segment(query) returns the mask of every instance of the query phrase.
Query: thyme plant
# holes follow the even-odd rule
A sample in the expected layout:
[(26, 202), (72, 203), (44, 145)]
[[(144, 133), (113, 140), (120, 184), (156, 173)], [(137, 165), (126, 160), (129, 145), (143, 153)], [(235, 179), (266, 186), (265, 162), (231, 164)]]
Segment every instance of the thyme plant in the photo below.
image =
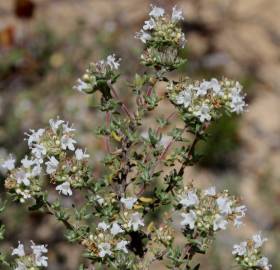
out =
[[(85, 269), (90, 265), (100, 269), (153, 269), (154, 263), (159, 261), (168, 269), (200, 270), (200, 264), (193, 263), (193, 258), (198, 254), (205, 254), (211, 245), (219, 231), (224, 230), (231, 224), (237, 228), (241, 226), (247, 208), (234, 196), (230, 195), (229, 191), (217, 191), (215, 187), (203, 189), (195, 185), (195, 181), (184, 183), (184, 173), (187, 168), (194, 165), (200, 158), (195, 148), (199, 142), (207, 139), (209, 126), (223, 115), (241, 114), (247, 107), (240, 83), (224, 78), (198, 81), (187, 77), (182, 77), (178, 80), (169, 78), (169, 72), (177, 69), (185, 60), (180, 57), (180, 49), (186, 45), (185, 37), (179, 25), (183, 18), (182, 11), (175, 6), (170, 17), (161, 7), (151, 6), (150, 17), (135, 37), (143, 42), (145, 47), (141, 56), (141, 63), (149, 68), (144, 74), (136, 74), (133, 81), (129, 83), (129, 90), (135, 99), (135, 108), (129, 108), (119, 97), (115, 84), (119, 78), (120, 60), (113, 54), (98, 62), (90, 64), (84, 75), (78, 80), (74, 88), (80, 92), (91, 95), (100, 92), (101, 98), (98, 107), (104, 114), (104, 121), (96, 131), (97, 135), (105, 138), (107, 151), (103, 162), (105, 174), (99, 178), (95, 177), (94, 170), (89, 164), (90, 155), (84, 150), (78, 147), (73, 126), (61, 119), (50, 119), (48, 127), (26, 133), (26, 139), (30, 152), (16, 167), (16, 160), (11, 156), (1, 164), (8, 171), (4, 186), (9, 194), (8, 200), (28, 205), (30, 211), (39, 211), (51, 215), (66, 226), (65, 236), (68, 241), (84, 248), (84, 256), (89, 260), (78, 269)], [(47, 243), (38, 245), (32, 242), (30, 248), (20, 242), (11, 252), (2, 252), (0, 262), (10, 270), (40, 269), (48, 266)], [(261, 255), (261, 247), (265, 239), (259, 234), (255, 234), (252, 239), (235, 246), (232, 252), (236, 263), (242, 269), (267, 270), (271, 267), (267, 258)], [(157, 119), (156, 125), (148, 127), (143, 123), (144, 118), (153, 117), (156, 107), (163, 111), (167, 101), (174, 107), (171, 115)], [(79, 193), (79, 202), (74, 200), (72, 209), (63, 204), (63, 196), (72, 196)], [(160, 95), (156, 87), (158, 83), (164, 84), (165, 91), (164, 96)], [(49, 196), (48, 188), (56, 190), (57, 197)], [(1, 225), (1, 237), (4, 238), (5, 226)], [(5, 208), (3, 201), (2, 212)]]

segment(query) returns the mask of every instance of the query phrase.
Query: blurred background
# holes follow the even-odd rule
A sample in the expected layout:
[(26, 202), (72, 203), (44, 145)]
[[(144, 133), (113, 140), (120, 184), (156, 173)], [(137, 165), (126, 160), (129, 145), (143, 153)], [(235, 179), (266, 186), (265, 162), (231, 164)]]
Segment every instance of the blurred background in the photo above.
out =
[[(274, 266), (273, 269), (280, 269), (280, 86), (280, 0), (164, 0), (158, 1), (135, 0), (0, 0), (0, 160), (4, 159), (10, 153), (14, 153), (19, 160), (28, 152), (23, 137), (29, 128), (37, 128), (46, 125), (49, 119), (58, 115), (62, 118), (74, 123), (79, 135), (78, 139), (81, 145), (86, 147), (93, 157), (92, 161), (97, 171), (101, 169), (97, 166), (105, 146), (102, 141), (94, 138), (93, 131), (103, 118), (95, 110), (96, 101), (90, 97), (78, 93), (71, 88), (89, 62), (98, 60), (113, 52), (122, 58), (122, 71), (124, 79), (130, 79), (134, 73), (144, 71), (139, 62), (142, 44), (134, 38), (134, 33), (139, 30), (147, 17), (150, 4), (159, 5), (169, 10), (176, 4), (183, 9), (186, 20), (182, 23), (188, 42), (183, 54), (189, 61), (178, 71), (194, 78), (227, 77), (238, 80), (245, 86), (250, 110), (240, 118), (222, 119), (212, 127), (212, 135), (208, 142), (198, 146), (204, 157), (198, 166), (190, 169), (185, 173), (186, 181), (194, 180), (204, 187), (213, 184), (220, 189), (226, 188), (240, 196), (249, 209), (245, 226), (238, 232), (219, 234), (218, 240), (203, 261), (202, 269), (221, 270), (235, 268), (231, 258), (231, 250), (232, 244), (261, 230), (268, 239), (265, 252)], [(47, 243), (49, 247), (50, 269), (75, 270), (81, 261), (80, 250), (69, 244), (63, 243), (63, 228), (51, 218), (28, 212), (14, 205), (1, 219), (7, 226), (7, 241), (2, 244), (2, 249), (9, 251), (11, 246), (16, 246), (18, 240), (26, 242), (31, 238), (39, 243)], [(128, 89), (123, 82), (119, 84), (119, 93), (130, 103)], [(1, 181), (1, 196), (3, 196), (3, 182), (4, 176), (2, 172)]]

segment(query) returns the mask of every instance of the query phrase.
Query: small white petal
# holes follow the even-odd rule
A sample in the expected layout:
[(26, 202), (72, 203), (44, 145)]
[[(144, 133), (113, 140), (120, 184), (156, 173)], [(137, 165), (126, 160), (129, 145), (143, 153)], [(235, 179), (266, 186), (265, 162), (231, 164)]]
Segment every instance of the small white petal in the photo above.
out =
[(69, 182), (65, 182), (61, 184), (57, 186), (56, 185), (56, 190), (60, 192), (58, 193), (61, 193), (66, 196), (71, 196), (72, 194), (72, 192), (71, 187)]

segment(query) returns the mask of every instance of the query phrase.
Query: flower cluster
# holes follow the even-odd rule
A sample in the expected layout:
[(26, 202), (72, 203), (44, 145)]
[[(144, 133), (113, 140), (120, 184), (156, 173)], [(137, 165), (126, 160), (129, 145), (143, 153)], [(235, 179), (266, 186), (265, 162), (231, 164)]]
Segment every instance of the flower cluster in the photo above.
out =
[(31, 240), (31, 245), (30, 247), (32, 251), (32, 253), (28, 254), (26, 254), (25, 249), (23, 244), (19, 242), (17, 248), (14, 248), (12, 252), (12, 256), (17, 256), (16, 261), (16, 267), (13, 269), (17, 270), (38, 269), (44, 268), (48, 266), (48, 257), (45, 255), (48, 251), (46, 245), (37, 245), (32, 241)]
[(171, 17), (165, 16), (165, 10), (162, 8), (154, 6), (151, 6), (152, 10), (149, 14), (150, 16), (149, 20), (145, 21), (143, 28), (137, 33), (135, 37), (141, 40), (147, 47), (141, 57), (143, 63), (148, 66), (163, 66), (168, 69), (173, 69), (178, 66), (182, 63), (182, 59), (178, 58), (178, 48), (184, 48), (186, 41), (185, 36), (180, 27), (178, 27), (178, 22), (184, 19), (182, 13), (182, 11), (175, 6), (173, 8)]
[(230, 196), (227, 191), (218, 194), (215, 187), (211, 187), (205, 190), (201, 190), (193, 187), (193, 184), (186, 187), (184, 192), (180, 196), (177, 208), (181, 207), (183, 211), (181, 214), (181, 224), (186, 234), (189, 234), (194, 231), (197, 237), (199, 235), (203, 239), (212, 236), (216, 232), (220, 230), (225, 230), (230, 222), (233, 222), (234, 226), (239, 228), (242, 224), (241, 219), (245, 216), (246, 208), (244, 205), (239, 205), (237, 200), (234, 196)]
[(261, 252), (261, 248), (263, 244), (267, 241), (267, 239), (262, 237), (261, 233), (259, 233), (255, 235), (250, 240), (244, 241), (239, 244), (235, 244), (233, 247), (232, 255), (233, 254), (235, 258), (235, 260), (242, 269), (250, 269), (267, 270), (271, 269), (272, 266), (270, 265), (267, 257), (262, 256)]
[(30, 156), (25, 156), (21, 161), (21, 166), (16, 168), (15, 165), (16, 160), (11, 157), (2, 164), (2, 167), (9, 169), (9, 173), (5, 181), (5, 187), (11, 192), (15, 194), (16, 198), (22, 202), (35, 196), (41, 193), (43, 183), (41, 177), (43, 175), (48, 175), (50, 178), (52, 183), (58, 184), (55, 189), (65, 195), (72, 195), (71, 186), (76, 187), (82, 186), (87, 173), (86, 159), (90, 157), (80, 148), (75, 149), (76, 140), (73, 138), (75, 129), (63, 120), (59, 119), (55, 120), (51, 119), (49, 128), (45, 129), (31, 130), (27, 135), (28, 146), (31, 152)]
[(78, 79), (76, 84), (74, 87), (74, 89), (84, 93), (92, 93), (98, 90), (103, 91), (105, 86), (106, 88), (107, 82), (109, 80), (113, 83), (114, 83), (118, 76), (117, 71), (120, 65), (120, 63), (121, 59), (117, 59), (114, 53), (111, 55), (107, 56), (106, 60), (101, 60), (96, 63), (91, 63), (85, 73), (82, 77), (83, 78)]
[(195, 120), (202, 123), (217, 119), (224, 113), (230, 114), (234, 113), (239, 114), (245, 110), (247, 106), (244, 100), (245, 96), (242, 92), (242, 87), (239, 82), (233, 81), (226, 79), (219, 81), (214, 78), (209, 81), (191, 81), (187, 79), (186, 80), (175, 84), (172, 82), (169, 83), (168, 90), (169, 90), (168, 95), (172, 102), (177, 106), (178, 106), (186, 121)]
[[(137, 197), (122, 197), (119, 202), (119, 207), (123, 209), (122, 213), (117, 221), (116, 219), (108, 221), (103, 220), (98, 223), (96, 229), (95, 234), (90, 234), (82, 243), (88, 250), (93, 257), (98, 257), (104, 259), (117, 257), (120, 252), (125, 253), (129, 252), (127, 247), (130, 242), (126, 235), (128, 232), (139, 231), (141, 227), (145, 226), (144, 221), (141, 214), (133, 209), (137, 201)], [(98, 198), (100, 204), (103, 205), (105, 201), (102, 197)]]

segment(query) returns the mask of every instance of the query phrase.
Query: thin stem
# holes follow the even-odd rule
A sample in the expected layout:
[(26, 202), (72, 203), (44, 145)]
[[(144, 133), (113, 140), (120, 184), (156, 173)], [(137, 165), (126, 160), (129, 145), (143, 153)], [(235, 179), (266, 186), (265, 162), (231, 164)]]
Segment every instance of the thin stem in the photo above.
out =
[[(105, 143), (107, 152), (111, 153), (111, 149), (110, 140), (108, 136), (106, 136), (105, 139)], [(106, 113), (106, 125), (108, 129), (110, 125), (110, 123), (111, 113), (108, 111)]]
[(200, 137), (196, 132), (195, 137), (187, 153), (187, 155), (184, 161), (181, 166), (180, 170), (179, 171), (179, 175), (183, 176), (185, 168), (187, 167), (189, 159), (193, 157), (196, 144), (197, 144), (200, 138)]
[[(70, 230), (74, 230), (74, 226), (67, 221), (69, 220), (63, 219), (59, 219), (65, 226), (66, 228)], [(45, 213), (55, 216), (55, 214), (52, 210), (52, 208), (51, 204), (47, 201), (45, 202), (48, 210), (49, 211)]]
[(129, 120), (134, 120), (134, 118), (130, 112), (129, 111), (127, 106), (120, 100), (119, 95), (118, 95), (116, 90), (114, 88), (111, 82), (109, 81), (107, 81), (107, 83), (111, 91), (112, 97), (113, 97), (120, 102), (122, 111), (131, 119)]

